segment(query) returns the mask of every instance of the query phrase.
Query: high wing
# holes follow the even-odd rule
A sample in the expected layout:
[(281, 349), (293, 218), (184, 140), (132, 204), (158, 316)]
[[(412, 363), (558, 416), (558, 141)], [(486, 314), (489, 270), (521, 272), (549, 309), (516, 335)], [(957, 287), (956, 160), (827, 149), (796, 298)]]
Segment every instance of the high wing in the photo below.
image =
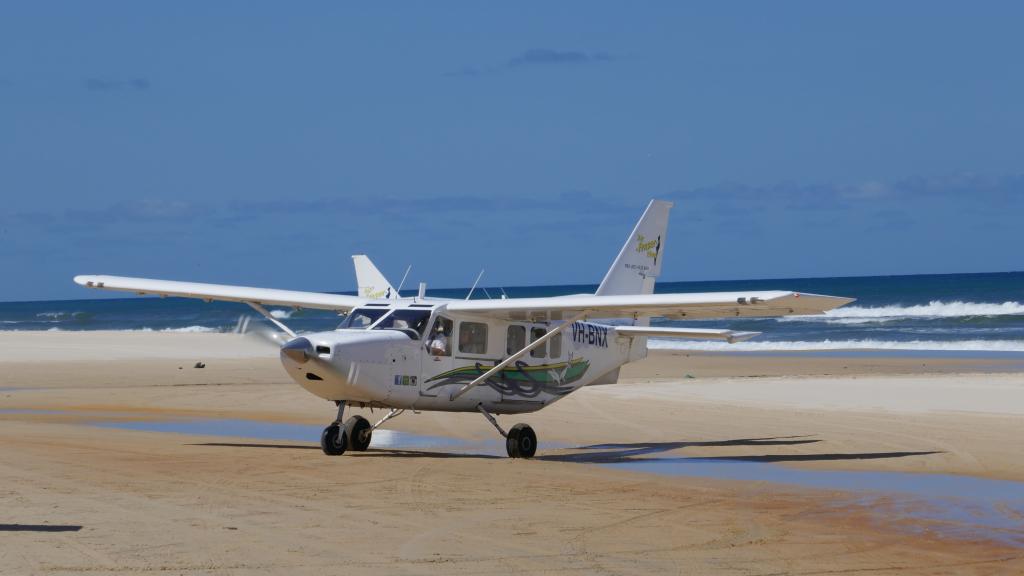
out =
[(753, 291), (743, 292), (617, 295), (606, 296), (586, 295), (561, 297), (455, 301), (448, 304), (447, 309), (452, 312), (461, 312), (508, 320), (547, 319), (558, 320), (585, 312), (587, 317), (600, 318), (664, 317), (672, 319), (748, 317), (764, 317), (819, 314), (855, 301), (849, 298), (784, 291)]
[(355, 296), (324, 293), (187, 282), (99, 275), (81, 275), (73, 278), (77, 284), (91, 288), (130, 292), (142, 295), (146, 294), (203, 299), (207, 301), (217, 300), (250, 303), (258, 305), (270, 305), (342, 311), (347, 311), (364, 303), (367, 299)]
[(737, 331), (725, 329), (710, 329), (642, 326), (614, 326), (615, 332), (625, 336), (647, 336), (668, 338), (706, 339), (723, 340), (729, 343), (745, 341), (761, 334), (760, 332), (744, 331)]

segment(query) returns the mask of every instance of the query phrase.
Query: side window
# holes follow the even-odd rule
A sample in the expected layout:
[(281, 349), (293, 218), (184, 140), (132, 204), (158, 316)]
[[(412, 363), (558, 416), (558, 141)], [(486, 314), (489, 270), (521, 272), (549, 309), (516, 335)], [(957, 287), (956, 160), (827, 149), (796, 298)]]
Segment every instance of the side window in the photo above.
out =
[[(547, 355), (547, 342), (532, 349), (530, 352), (531, 357), (536, 358), (545, 358)], [(546, 329), (542, 327), (531, 328), (531, 343), (542, 337), (546, 334)]]
[(459, 328), (459, 351), (464, 353), (477, 354), (485, 354), (487, 350), (487, 324), (474, 322), (461, 322)]
[(526, 345), (526, 330), (524, 326), (510, 325), (507, 331), (507, 337), (506, 354), (511, 355), (523, 349)]
[(548, 342), (550, 358), (556, 359), (561, 357), (562, 341), (564, 331), (551, 338)]

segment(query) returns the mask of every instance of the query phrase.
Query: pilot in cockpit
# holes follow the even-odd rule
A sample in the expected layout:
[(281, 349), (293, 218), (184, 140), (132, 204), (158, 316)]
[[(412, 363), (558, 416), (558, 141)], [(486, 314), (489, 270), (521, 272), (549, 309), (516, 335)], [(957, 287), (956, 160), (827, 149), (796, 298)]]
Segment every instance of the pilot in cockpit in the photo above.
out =
[(428, 340), (428, 349), (431, 355), (437, 357), (450, 355), (450, 343), (451, 321), (441, 317), (439, 317), (435, 322)]

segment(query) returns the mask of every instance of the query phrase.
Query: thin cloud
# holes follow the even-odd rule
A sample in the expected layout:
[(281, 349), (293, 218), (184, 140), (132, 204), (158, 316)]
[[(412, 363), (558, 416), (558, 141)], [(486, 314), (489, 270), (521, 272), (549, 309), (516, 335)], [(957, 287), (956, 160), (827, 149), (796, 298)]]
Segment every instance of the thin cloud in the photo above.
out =
[(546, 48), (532, 48), (524, 51), (499, 64), (484, 66), (465, 66), (456, 71), (445, 73), (446, 76), (473, 78), (532, 67), (580, 66), (589, 64), (610, 62), (616, 59), (613, 55), (605, 51), (589, 52), (574, 50), (558, 50)]
[(605, 52), (588, 53), (580, 51), (561, 51), (549, 49), (530, 49), (511, 59), (507, 63), (507, 67), (513, 68), (521, 66), (538, 65), (573, 65), (612, 61), (613, 57)]
[(151, 86), (149, 79), (142, 77), (136, 77), (125, 79), (115, 79), (95, 77), (91, 77), (84, 80), (84, 87), (88, 90), (94, 92), (138, 91), (147, 91)]

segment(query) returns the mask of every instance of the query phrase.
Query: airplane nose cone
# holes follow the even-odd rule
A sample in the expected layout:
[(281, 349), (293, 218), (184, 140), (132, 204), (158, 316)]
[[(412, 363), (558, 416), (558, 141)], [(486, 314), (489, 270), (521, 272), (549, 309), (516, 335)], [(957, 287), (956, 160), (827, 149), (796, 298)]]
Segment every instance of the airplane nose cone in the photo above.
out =
[(281, 354), (287, 357), (293, 361), (300, 364), (307, 362), (310, 358), (314, 356), (311, 342), (306, 337), (298, 337), (287, 342), (281, 349)]

